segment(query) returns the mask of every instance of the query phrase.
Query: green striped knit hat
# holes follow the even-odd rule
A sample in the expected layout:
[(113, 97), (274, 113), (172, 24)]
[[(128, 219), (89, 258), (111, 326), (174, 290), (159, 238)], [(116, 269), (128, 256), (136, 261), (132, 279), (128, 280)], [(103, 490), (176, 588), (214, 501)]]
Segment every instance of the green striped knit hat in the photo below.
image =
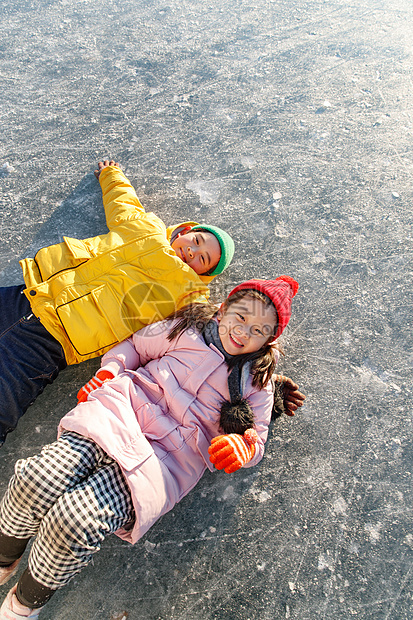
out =
[(192, 228), (192, 230), (203, 230), (212, 233), (217, 239), (220, 245), (221, 251), (221, 257), (215, 269), (209, 275), (213, 276), (221, 274), (230, 264), (234, 254), (234, 242), (230, 235), (219, 227), (207, 225), (197, 225)]

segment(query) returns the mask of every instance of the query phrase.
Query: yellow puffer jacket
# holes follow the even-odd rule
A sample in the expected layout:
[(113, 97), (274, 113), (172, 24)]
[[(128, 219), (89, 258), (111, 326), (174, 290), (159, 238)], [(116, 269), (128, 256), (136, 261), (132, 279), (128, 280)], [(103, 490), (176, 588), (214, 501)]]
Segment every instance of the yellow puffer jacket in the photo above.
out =
[(190, 302), (207, 300), (209, 295), (208, 284), (213, 278), (198, 275), (175, 254), (168, 241), (176, 225), (167, 229), (162, 221), (153, 213), (146, 213), (136, 195), (135, 191), (120, 169), (112, 166), (103, 169), (99, 177), (109, 233), (82, 240), (64, 237), (64, 242), (38, 250), (34, 259), (28, 258), (20, 261), (26, 286), (25, 292), (34, 313), (49, 332), (62, 344), (68, 365), (98, 356), (145, 325), (162, 319), (171, 312)]

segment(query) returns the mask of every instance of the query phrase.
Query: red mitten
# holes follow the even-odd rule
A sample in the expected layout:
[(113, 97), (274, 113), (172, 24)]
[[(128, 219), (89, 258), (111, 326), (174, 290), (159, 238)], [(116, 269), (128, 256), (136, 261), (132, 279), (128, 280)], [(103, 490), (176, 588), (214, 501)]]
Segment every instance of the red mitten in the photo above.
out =
[(242, 435), (234, 434), (224, 435), (220, 435), (212, 439), (211, 444), (208, 450), (210, 457), (210, 462), (213, 463), (218, 470), (224, 469), (226, 473), (232, 473), (238, 470), (252, 459), (255, 453), (255, 443), (257, 442), (258, 436), (254, 429), (249, 429)]
[(78, 403), (85, 402), (89, 394), (94, 390), (102, 386), (103, 383), (109, 380), (114, 378), (114, 374), (110, 371), (101, 369), (99, 369), (96, 373), (79, 391), (77, 395)]

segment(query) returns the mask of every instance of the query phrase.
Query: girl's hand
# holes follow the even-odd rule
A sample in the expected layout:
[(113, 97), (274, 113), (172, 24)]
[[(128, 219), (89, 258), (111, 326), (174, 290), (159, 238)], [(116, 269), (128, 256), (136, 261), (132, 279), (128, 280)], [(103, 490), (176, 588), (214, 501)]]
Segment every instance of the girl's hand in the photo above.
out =
[(109, 380), (114, 378), (114, 374), (110, 371), (101, 369), (99, 369), (96, 373), (79, 391), (77, 395), (78, 403), (85, 402), (89, 394), (96, 389), (102, 387), (103, 383)]
[(284, 413), (289, 416), (294, 416), (297, 409), (303, 405), (306, 398), (306, 396), (299, 391), (299, 386), (289, 378), (282, 375), (273, 375), (272, 379), (274, 391), (280, 393), (282, 397), (284, 406)]
[(258, 438), (256, 431), (252, 429), (248, 429), (243, 436), (236, 434), (220, 435), (212, 439), (211, 444), (208, 450), (210, 456), (209, 461), (213, 463), (218, 470), (224, 469), (226, 473), (232, 473), (238, 470), (252, 459), (255, 453), (255, 444)]

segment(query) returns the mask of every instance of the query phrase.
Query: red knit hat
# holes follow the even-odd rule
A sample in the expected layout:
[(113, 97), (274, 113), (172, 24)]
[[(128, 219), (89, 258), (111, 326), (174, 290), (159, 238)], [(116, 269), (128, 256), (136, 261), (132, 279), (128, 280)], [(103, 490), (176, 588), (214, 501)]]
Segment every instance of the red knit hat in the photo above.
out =
[(286, 275), (282, 275), (274, 280), (266, 280), (256, 279), (247, 281), (237, 286), (229, 293), (228, 298), (240, 290), (251, 289), (256, 290), (266, 295), (272, 302), (277, 310), (278, 318), (278, 325), (277, 330), (274, 336), (274, 341), (279, 337), (287, 325), (291, 316), (291, 309), (292, 299), (298, 291), (299, 285), (294, 279)]

